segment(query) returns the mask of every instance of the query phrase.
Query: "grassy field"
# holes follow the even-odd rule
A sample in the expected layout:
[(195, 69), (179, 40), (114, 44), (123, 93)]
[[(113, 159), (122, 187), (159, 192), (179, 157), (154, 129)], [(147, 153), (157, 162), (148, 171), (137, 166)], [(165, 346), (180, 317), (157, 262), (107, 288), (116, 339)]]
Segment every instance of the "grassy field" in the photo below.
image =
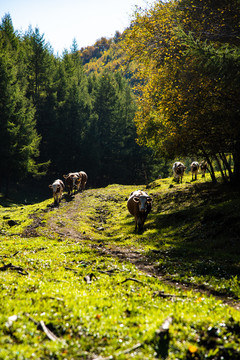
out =
[[(133, 359), (240, 359), (240, 315), (239, 311), (240, 285), (239, 281), (240, 229), (240, 193), (235, 189), (230, 189), (228, 185), (212, 184), (208, 178), (191, 182), (190, 175), (186, 175), (183, 184), (176, 184), (171, 178), (153, 181), (148, 188), (114, 184), (105, 188), (89, 189), (72, 197), (65, 196), (58, 208), (53, 207), (53, 198), (32, 205), (12, 204), (0, 206), (0, 274), (1, 298), (0, 325), (1, 329), (0, 346), (0, 359), (8, 360), (19, 359), (84, 359), (88, 360)], [(153, 199), (153, 208), (147, 219), (142, 233), (134, 233), (134, 218), (127, 212), (126, 201), (130, 193), (139, 188), (146, 190)]]

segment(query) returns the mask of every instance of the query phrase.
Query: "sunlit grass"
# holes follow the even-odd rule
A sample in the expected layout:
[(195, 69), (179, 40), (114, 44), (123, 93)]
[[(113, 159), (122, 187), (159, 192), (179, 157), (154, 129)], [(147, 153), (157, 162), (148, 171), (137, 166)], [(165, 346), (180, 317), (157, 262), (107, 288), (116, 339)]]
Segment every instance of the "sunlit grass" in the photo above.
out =
[[(0, 339), (0, 359), (91, 359), (112, 356), (117, 359), (152, 359), (164, 357), (164, 351), (168, 352), (168, 359), (213, 359), (213, 352), (216, 359), (226, 358), (237, 359), (240, 351), (238, 331), (240, 324), (240, 316), (238, 311), (215, 298), (198, 292), (181, 290), (144, 273), (127, 261), (121, 261), (110, 255), (110, 251), (119, 248), (137, 251), (158, 269), (163, 277), (179, 282), (192, 283), (228, 295), (239, 297), (239, 280), (236, 274), (239, 264), (236, 241), (233, 229), (231, 234), (231, 221), (238, 224), (232, 214), (239, 215), (239, 199), (235, 196), (219, 192), (212, 196), (211, 190), (194, 188), (195, 184), (205, 183), (202, 179), (192, 182), (189, 175), (185, 175), (183, 184), (176, 184), (172, 178), (157, 180), (148, 187), (142, 186), (153, 198), (153, 208), (146, 221), (142, 233), (134, 232), (134, 219), (128, 212), (126, 205), (128, 196), (136, 187), (115, 184), (102, 189), (90, 189), (76, 195), (72, 201), (63, 200), (59, 208), (52, 207), (53, 198), (34, 205), (0, 207), (1, 232), (0, 237), (0, 277), (1, 295), (0, 327), (2, 335)], [(170, 316), (169, 336), (160, 341), (155, 332)], [(221, 226), (222, 233), (218, 234), (219, 216), (221, 221), (228, 223), (231, 239), (227, 247), (228, 237)], [(41, 326), (40, 321), (58, 338), (54, 341), (49, 339)], [(25, 231), (36, 223), (35, 234)], [(15, 220), (15, 225), (9, 225), (9, 220)], [(140, 344), (136, 350), (131, 350), (136, 344)], [(208, 343), (209, 336), (213, 342)]]

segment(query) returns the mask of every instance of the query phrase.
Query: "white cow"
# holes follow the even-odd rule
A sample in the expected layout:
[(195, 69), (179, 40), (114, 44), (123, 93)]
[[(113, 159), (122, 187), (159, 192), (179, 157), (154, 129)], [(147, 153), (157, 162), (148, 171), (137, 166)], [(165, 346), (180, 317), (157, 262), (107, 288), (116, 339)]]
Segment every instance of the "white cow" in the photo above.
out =
[(192, 180), (194, 180), (194, 174), (195, 176), (195, 180), (197, 180), (197, 176), (199, 169), (199, 163), (197, 161), (193, 161), (191, 164), (190, 168), (191, 170), (192, 176)]
[(60, 202), (62, 198), (64, 188), (65, 188), (63, 181), (59, 179), (58, 179), (53, 182), (53, 183), (49, 185), (49, 188), (51, 188), (53, 192), (54, 204), (55, 205), (59, 205)]
[(175, 162), (173, 165), (173, 173), (175, 178), (176, 178), (178, 184), (179, 182), (179, 180), (182, 184), (182, 180), (186, 167), (183, 163), (179, 162)]

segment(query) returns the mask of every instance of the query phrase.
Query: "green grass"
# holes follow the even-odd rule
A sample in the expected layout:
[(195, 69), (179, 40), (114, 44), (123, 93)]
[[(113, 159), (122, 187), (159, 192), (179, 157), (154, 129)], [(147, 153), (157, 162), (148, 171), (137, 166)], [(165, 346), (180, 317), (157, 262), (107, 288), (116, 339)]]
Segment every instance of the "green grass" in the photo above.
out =
[[(33, 359), (98, 359), (102, 358), (123, 359), (239, 359), (240, 353), (239, 333), (240, 329), (240, 312), (213, 296), (200, 292), (203, 288), (238, 300), (240, 295), (239, 278), (239, 246), (240, 202), (239, 193), (223, 185), (213, 185), (208, 181), (190, 182), (190, 176), (185, 176), (183, 184), (178, 185), (170, 179), (157, 180), (151, 184), (147, 190), (153, 198), (153, 208), (147, 219), (142, 233), (134, 233), (134, 220), (127, 211), (126, 200), (135, 187), (114, 184), (105, 188), (86, 190), (70, 201), (63, 200), (59, 208), (52, 207), (53, 199), (31, 205), (0, 207), (0, 280), (1, 291), (0, 296), (1, 309), (0, 314), (0, 359), (8, 360)], [(161, 277), (151, 276), (140, 270), (127, 259), (134, 250), (139, 261), (148, 262)], [(179, 286), (170, 286), (170, 282), (193, 284), (200, 291), (186, 290)], [(167, 329), (156, 332), (169, 317), (170, 321)], [(118, 259), (115, 255), (120, 250), (125, 253), (125, 259)], [(57, 337), (51, 339), (44, 325)]]

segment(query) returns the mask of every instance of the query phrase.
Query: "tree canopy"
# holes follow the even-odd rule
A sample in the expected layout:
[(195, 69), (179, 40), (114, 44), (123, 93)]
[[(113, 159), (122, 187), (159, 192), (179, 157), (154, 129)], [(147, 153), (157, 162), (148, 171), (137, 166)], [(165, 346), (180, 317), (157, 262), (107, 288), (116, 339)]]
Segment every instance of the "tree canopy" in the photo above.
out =
[(47, 172), (47, 178), (58, 178), (67, 172), (84, 170), (89, 174), (90, 184), (100, 186), (113, 182), (140, 183), (159, 172), (161, 168), (167, 176), (167, 161), (182, 158), (205, 158), (211, 166), (212, 160), (218, 165), (225, 179), (227, 173), (231, 181), (240, 181), (240, 110), (239, 106), (240, 68), (240, 0), (220, 1), (206, 0), (172, 0), (155, 2), (149, 9), (137, 9), (130, 26), (121, 34), (117, 32), (111, 40), (103, 37), (92, 46), (80, 49), (74, 38), (70, 52), (66, 51), (59, 57), (54, 56), (51, 48), (38, 28), (30, 28), (23, 35), (15, 31), (9, 13), (4, 16), (0, 25), (0, 138), (0, 161), (1, 183), (8, 184), (13, 175), (19, 180), (31, 174), (39, 175)]
[[(0, 124), (1, 132), (0, 153), (1, 157), (0, 164), (1, 181), (7, 186), (13, 177), (15, 182), (31, 174), (40, 175), (47, 171), (47, 179), (60, 178), (68, 172), (84, 170), (89, 174), (89, 184), (97, 186), (107, 185), (112, 182), (128, 183), (133, 182), (143, 182), (144, 176), (141, 169), (147, 167), (149, 152), (141, 149), (135, 142), (136, 132), (133, 120), (136, 108), (135, 97), (126, 79), (118, 72), (107, 70), (88, 73), (84, 70), (82, 51), (78, 50), (78, 46), (74, 38), (70, 53), (66, 51), (59, 57), (55, 57), (50, 46), (45, 41), (44, 37), (38, 28), (29, 28), (25, 34), (19, 35), (14, 29), (10, 15), (6, 14), (0, 26)], [(111, 41), (104, 38), (97, 41), (95, 48), (101, 54), (108, 50), (111, 43), (115, 45), (119, 38), (120, 34), (115, 34), (115, 38)]]
[(27, 173), (37, 173), (38, 171), (35, 160), (39, 153), (39, 147), (40, 137), (37, 133), (36, 128), (35, 110), (31, 100), (26, 97), (26, 88), (21, 80), (20, 71), (21, 66), (18, 61), (21, 55), (19, 38), (15, 34), (10, 16), (6, 15), (3, 19), (0, 29), (0, 122), (0, 186), (4, 181), (6, 184), (6, 194), (8, 191), (8, 183), (10, 178), (21, 178)]
[(240, 151), (239, 86), (239, 67), (240, 63), (239, 50), (239, 39), (240, 1), (203, 1), (173, 0), (166, 2), (157, 2), (150, 10), (136, 13), (135, 19), (125, 37), (123, 45), (127, 58), (138, 62), (137, 74), (139, 81), (136, 90), (140, 95), (138, 99), (138, 110), (135, 118), (139, 144), (145, 144), (154, 149), (163, 156), (169, 156), (173, 158), (179, 156), (205, 156), (208, 160), (219, 156), (226, 162), (226, 154), (232, 153), (234, 162), (234, 174), (229, 173), (232, 178), (239, 179)]

